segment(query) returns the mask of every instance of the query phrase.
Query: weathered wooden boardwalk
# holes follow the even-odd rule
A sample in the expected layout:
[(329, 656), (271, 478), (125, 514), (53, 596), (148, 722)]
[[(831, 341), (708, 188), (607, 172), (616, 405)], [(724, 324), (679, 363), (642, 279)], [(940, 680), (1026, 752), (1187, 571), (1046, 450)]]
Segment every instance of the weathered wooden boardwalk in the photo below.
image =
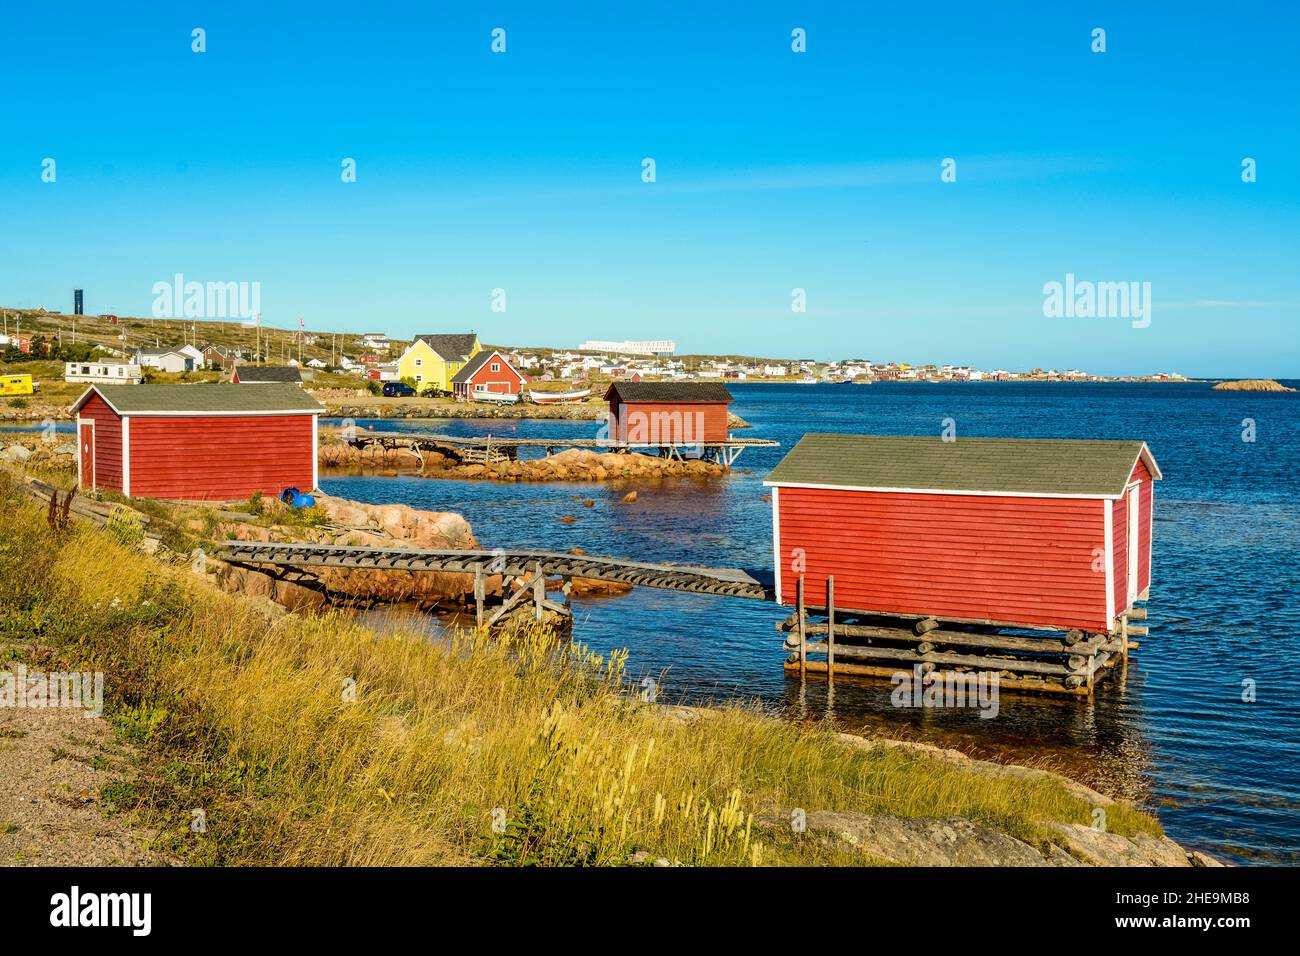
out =
[(473, 550), (366, 547), (342, 545), (271, 543), (231, 541), (218, 545), (214, 556), (230, 563), (381, 570), (475, 572), (520, 577), (540, 570), (549, 577), (581, 577), (665, 589), (764, 600), (771, 599), (771, 588), (743, 570), (636, 561), (623, 558), (531, 549)]
[[(537, 621), (549, 610), (571, 620), (570, 596), (573, 578), (595, 579), (638, 586), (770, 601), (773, 587), (739, 569), (724, 569), (662, 563), (649, 563), (621, 558), (530, 549), (495, 550), (453, 550), (230, 541), (217, 546), (214, 556), (231, 564), (253, 567), (274, 567), (299, 572), (320, 568), (473, 573), (477, 623), (490, 627), (519, 604), (531, 599)], [(492, 609), (487, 607), (486, 578), (496, 574), (507, 580), (504, 603)], [(546, 597), (547, 578), (562, 578), (563, 605)]]
[(544, 449), (547, 456), (563, 449), (578, 448), (610, 452), (652, 451), (662, 457), (682, 459), (682, 451), (698, 450), (701, 457), (719, 462), (729, 468), (745, 449), (763, 447), (779, 447), (779, 442), (770, 439), (752, 438), (730, 438), (724, 442), (621, 442), (613, 438), (526, 438), (490, 436), (467, 437), (451, 435), (369, 431), (355, 428), (344, 436), (350, 444), (363, 448), (372, 444), (386, 449), (405, 448), (417, 452), (449, 449), (465, 460), (484, 461), (514, 460), (522, 448)]

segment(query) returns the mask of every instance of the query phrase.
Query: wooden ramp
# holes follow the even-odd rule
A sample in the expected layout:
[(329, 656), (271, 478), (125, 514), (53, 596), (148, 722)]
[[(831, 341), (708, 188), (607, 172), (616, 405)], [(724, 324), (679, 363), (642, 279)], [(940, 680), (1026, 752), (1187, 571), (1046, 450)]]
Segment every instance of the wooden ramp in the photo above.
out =
[(581, 577), (663, 589), (762, 600), (771, 599), (772, 588), (744, 570), (661, 563), (652, 563), (613, 557), (529, 549), (491, 550), (449, 550), (229, 541), (218, 545), (213, 556), (232, 564), (307, 568), (318, 567), (417, 571), (449, 571), (522, 577), (541, 573), (546, 576), (566, 578)]

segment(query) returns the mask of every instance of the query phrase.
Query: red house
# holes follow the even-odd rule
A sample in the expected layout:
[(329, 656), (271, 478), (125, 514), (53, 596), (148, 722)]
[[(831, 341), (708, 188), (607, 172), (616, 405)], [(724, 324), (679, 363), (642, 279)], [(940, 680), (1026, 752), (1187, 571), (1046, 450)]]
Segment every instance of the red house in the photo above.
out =
[(515, 369), (502, 353), (496, 350), (482, 350), (472, 357), (452, 379), (454, 397), (461, 400), (499, 399), (503, 396), (518, 397), (524, 385), (529, 381), (528, 377)]
[(834, 576), (835, 605), (848, 611), (930, 617), (957, 622), (1112, 632), (1118, 628), (1117, 618), (1148, 593), (1151, 574), (1153, 483), (1162, 477), (1153, 456), (1142, 441), (1041, 440), (806, 434), (764, 481), (772, 490), (777, 601), (794, 604), (797, 578), (804, 577), (805, 594), (825, 595), (827, 576)]
[(282, 384), (248, 385), (206, 384), (180, 385), (91, 385), (74, 404), (79, 441), (78, 476), (81, 488), (116, 490), (127, 496), (220, 501), (244, 499), (256, 492), (276, 496), (288, 486), (308, 490), (316, 488), (318, 416), (324, 409), (299, 386)]
[(634, 445), (652, 445), (722, 443), (728, 439), (729, 404), (734, 400), (726, 387), (718, 383), (661, 382), (654, 383), (622, 381), (611, 384), (604, 397), (609, 403), (610, 434), (616, 441)]

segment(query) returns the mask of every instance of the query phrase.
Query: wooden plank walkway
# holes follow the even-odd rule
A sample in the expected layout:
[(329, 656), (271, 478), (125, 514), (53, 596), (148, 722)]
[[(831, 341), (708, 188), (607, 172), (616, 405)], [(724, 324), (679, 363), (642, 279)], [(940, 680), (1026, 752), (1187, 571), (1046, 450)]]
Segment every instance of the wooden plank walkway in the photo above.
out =
[(489, 443), (498, 448), (512, 448), (533, 447), (627, 449), (673, 444), (679, 447), (734, 447), (738, 448), (779, 447), (780, 443), (772, 439), (752, 438), (731, 438), (723, 442), (627, 443), (608, 438), (528, 438), (492, 436), (469, 437), (430, 433), (374, 432), (357, 428), (354, 443), (396, 441), (402, 443), (464, 447), (485, 446)]
[(626, 452), (650, 450), (666, 456), (680, 458), (682, 449), (699, 449), (702, 457), (718, 460), (729, 468), (745, 449), (765, 447), (780, 447), (780, 443), (772, 439), (754, 438), (729, 438), (723, 442), (667, 442), (655, 443), (621, 442), (612, 438), (537, 438), (501, 437), (493, 435), (471, 437), (429, 433), (374, 432), (354, 427), (355, 431), (347, 441), (356, 446), (378, 445), (385, 448), (409, 448), (417, 451), (451, 449), (466, 459), (492, 461), (515, 458), (521, 448), (541, 448), (549, 455), (560, 449), (580, 448), (611, 452)]
[(450, 550), (229, 541), (217, 546), (213, 556), (233, 564), (308, 568), (322, 567), (422, 571), (478, 572), (520, 577), (541, 572), (547, 577), (578, 577), (626, 583), (636, 586), (763, 600), (771, 599), (772, 588), (743, 570), (638, 561), (622, 558), (530, 549), (488, 550)]

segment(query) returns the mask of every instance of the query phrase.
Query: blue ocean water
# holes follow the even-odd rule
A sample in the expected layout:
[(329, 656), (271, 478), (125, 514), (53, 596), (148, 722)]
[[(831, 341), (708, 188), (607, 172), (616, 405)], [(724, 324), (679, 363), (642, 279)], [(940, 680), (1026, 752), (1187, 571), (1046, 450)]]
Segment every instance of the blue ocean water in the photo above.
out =
[[(418, 507), (464, 513), (485, 546), (584, 547), (588, 552), (771, 570), (771, 514), (761, 479), (805, 431), (936, 435), (951, 418), (959, 436), (1145, 439), (1166, 476), (1157, 488), (1149, 633), (1125, 674), (1116, 674), (1087, 702), (1003, 694), (996, 719), (981, 720), (975, 711), (893, 708), (888, 684), (839, 680), (829, 696), (824, 681), (787, 679), (775, 622), (784, 616), (773, 604), (642, 589), (622, 597), (578, 602), (575, 636), (600, 650), (628, 647), (630, 671), (660, 678), (668, 693), (695, 700), (754, 698), (798, 721), (833, 717), (840, 725), (957, 746), (976, 755), (1053, 766), (1109, 793), (1143, 802), (1178, 841), (1242, 863), (1300, 863), (1300, 705), (1292, 695), (1300, 632), (1300, 393), (1213, 392), (1204, 384), (1094, 383), (888, 384), (865, 386), (733, 385), (734, 411), (755, 426), (742, 435), (777, 438), (783, 448), (745, 451), (734, 474), (723, 480), (543, 485), (352, 475), (321, 476), (324, 491), (367, 502), (399, 501)], [(359, 422), (380, 430), (566, 437), (594, 435), (595, 423), (527, 420)], [(629, 486), (640, 493), (635, 505), (620, 502)]]

